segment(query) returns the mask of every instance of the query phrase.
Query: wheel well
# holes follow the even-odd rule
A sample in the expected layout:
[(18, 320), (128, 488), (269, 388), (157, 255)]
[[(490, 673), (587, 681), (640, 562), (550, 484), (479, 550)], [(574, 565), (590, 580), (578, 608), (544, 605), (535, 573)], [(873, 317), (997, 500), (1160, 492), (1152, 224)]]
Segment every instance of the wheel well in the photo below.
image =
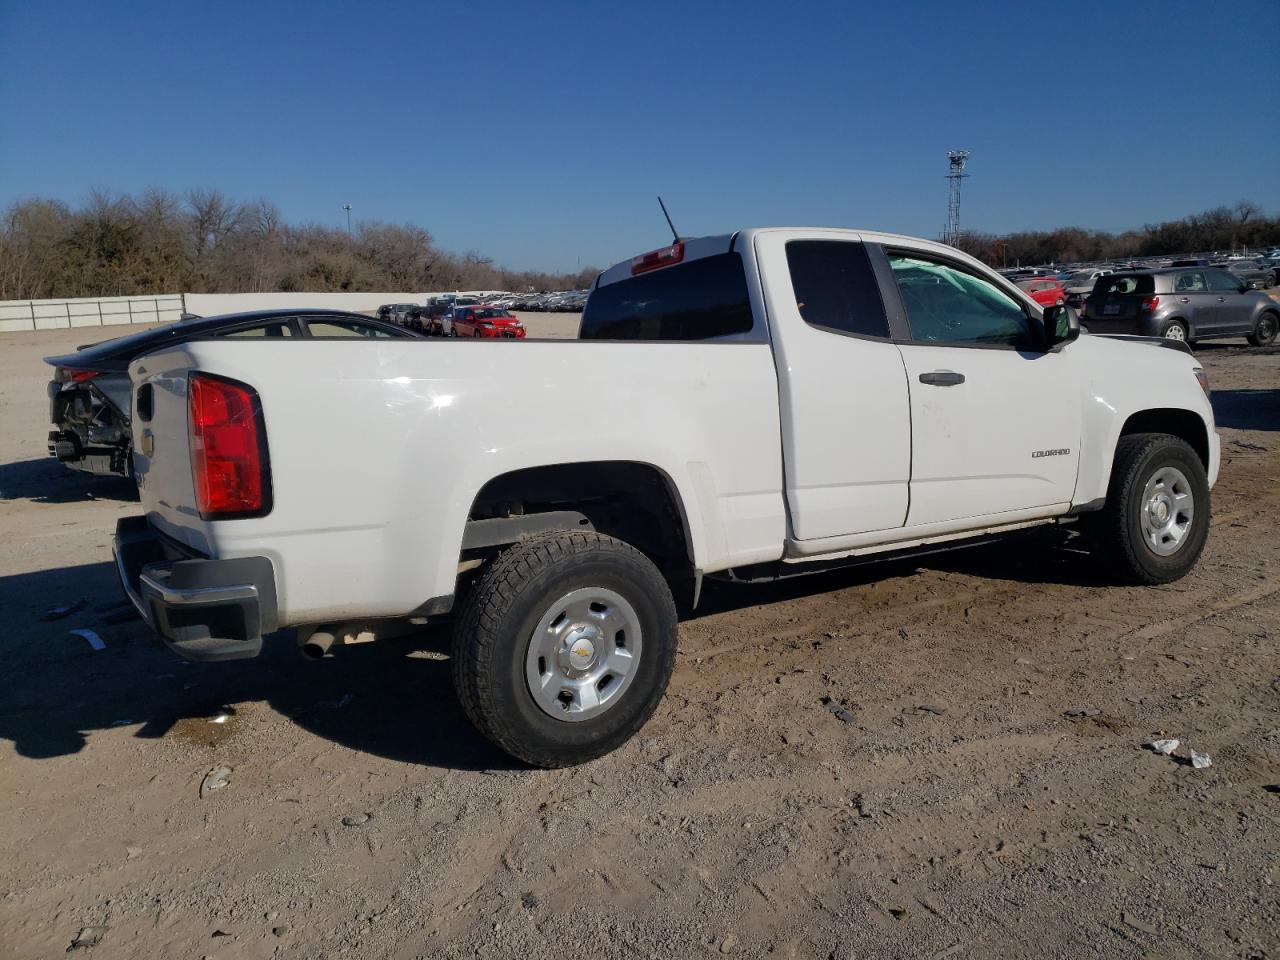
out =
[(1122, 427), (1121, 436), (1142, 433), (1161, 433), (1176, 436), (1188, 443), (1197, 454), (1207, 469), (1209, 465), (1209, 446), (1207, 429), (1202, 418), (1192, 411), (1173, 408), (1162, 408), (1141, 411), (1130, 416)]
[(609, 461), (562, 464), (528, 468), (498, 476), (484, 485), (477, 495), (468, 517), (469, 521), (528, 516), (532, 514), (571, 510), (584, 514), (596, 531), (619, 538), (645, 553), (670, 579), (690, 574), (694, 565), (687, 524), (672, 482), (662, 471), (646, 463)]

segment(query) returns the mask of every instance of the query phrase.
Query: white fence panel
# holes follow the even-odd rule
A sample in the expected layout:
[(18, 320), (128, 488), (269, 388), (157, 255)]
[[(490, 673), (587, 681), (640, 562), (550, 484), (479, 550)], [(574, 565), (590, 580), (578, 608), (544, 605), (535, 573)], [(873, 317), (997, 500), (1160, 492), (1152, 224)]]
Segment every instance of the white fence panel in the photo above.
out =
[(64, 299), (60, 300), (0, 301), (0, 332), (11, 332), (73, 328), (119, 324), (169, 322), (179, 320), (184, 310), (183, 296), (179, 294), (153, 296)]

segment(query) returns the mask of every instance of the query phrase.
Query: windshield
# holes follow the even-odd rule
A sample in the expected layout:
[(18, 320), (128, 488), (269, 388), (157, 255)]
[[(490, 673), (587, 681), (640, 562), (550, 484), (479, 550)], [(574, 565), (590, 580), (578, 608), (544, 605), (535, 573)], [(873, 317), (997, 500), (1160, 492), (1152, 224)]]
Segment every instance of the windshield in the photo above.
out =
[(508, 318), (512, 319), (506, 310), (499, 308), (487, 308), (474, 311), (475, 316), (482, 319), (499, 318)]

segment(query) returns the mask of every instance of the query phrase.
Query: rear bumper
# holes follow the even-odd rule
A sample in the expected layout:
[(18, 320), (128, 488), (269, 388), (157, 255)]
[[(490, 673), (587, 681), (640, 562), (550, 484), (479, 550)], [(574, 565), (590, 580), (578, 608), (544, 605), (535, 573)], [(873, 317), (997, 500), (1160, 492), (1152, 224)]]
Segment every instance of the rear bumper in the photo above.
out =
[(213, 560), (197, 556), (187, 548), (159, 535), (142, 516), (119, 519), (112, 547), (123, 590), (146, 622), (156, 630), (169, 648), (191, 660), (216, 661), (254, 657), (261, 651), (263, 636), (277, 629), (278, 622), (274, 570), (269, 559), (260, 557)]

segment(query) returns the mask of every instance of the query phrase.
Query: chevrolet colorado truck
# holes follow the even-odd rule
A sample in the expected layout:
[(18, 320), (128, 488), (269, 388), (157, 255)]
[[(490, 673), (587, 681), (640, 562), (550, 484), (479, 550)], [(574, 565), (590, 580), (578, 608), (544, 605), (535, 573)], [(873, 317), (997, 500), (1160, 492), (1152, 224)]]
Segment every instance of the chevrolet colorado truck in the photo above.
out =
[(1077, 523), (1119, 582), (1157, 585), (1187, 574), (1204, 548), (1220, 454), (1206, 378), (1184, 343), (1080, 334), (1075, 312), (1062, 305), (1042, 309), (1004, 278), (955, 249), (924, 240), (870, 232), (769, 228), (680, 241), (605, 270), (592, 288), (577, 341), (493, 339), (244, 342), (214, 338), (184, 342), (133, 361), (133, 465), (146, 515), (121, 520), (113, 546), (122, 583), (141, 613), (172, 648), (201, 661), (254, 656), (268, 634), (293, 626), (304, 651), (325, 656), (349, 638), (453, 618), (452, 672), (462, 706), (480, 731), (513, 756), (539, 767), (566, 765), (601, 756), (632, 736), (654, 712), (672, 672), (677, 636), (676, 595), (695, 606), (704, 578), (757, 581), (975, 543), (1040, 524)]

